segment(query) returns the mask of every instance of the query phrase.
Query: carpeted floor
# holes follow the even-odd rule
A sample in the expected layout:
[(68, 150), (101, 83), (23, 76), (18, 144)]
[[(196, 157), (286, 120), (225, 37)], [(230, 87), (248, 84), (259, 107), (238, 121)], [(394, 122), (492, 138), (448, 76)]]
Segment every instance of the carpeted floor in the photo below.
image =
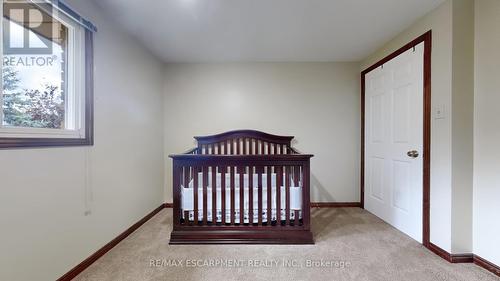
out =
[(313, 231), (316, 245), (187, 245), (169, 246), (168, 242), (172, 219), (171, 209), (164, 209), (157, 215), (78, 276), (75, 280), (131, 280), (135, 281), (146, 280), (240, 280), (385, 280), (413, 280), (418, 281), (455, 280), (474, 281), (500, 280), (496, 276), (481, 268), (472, 264), (451, 264), (432, 253), (418, 243), (366, 211), (358, 208), (325, 208), (312, 210)]

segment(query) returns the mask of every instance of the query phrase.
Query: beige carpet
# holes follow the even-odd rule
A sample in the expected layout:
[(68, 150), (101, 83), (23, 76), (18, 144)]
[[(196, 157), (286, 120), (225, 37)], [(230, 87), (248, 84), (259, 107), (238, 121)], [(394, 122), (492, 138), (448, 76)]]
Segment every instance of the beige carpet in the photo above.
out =
[[(172, 219), (171, 209), (165, 209), (109, 252), (76, 278), (76, 280), (180, 280), (184, 281), (191, 280), (318, 280), (413, 280), (417, 281), (432, 280), (462, 280), (466, 281), (481, 280), (500, 280), (489, 272), (472, 264), (451, 264), (432, 253), (416, 242), (369, 213), (359, 208), (325, 208), (312, 210), (313, 233), (315, 237), (316, 245), (185, 245), (169, 246), (168, 242)], [(156, 266), (151, 266), (151, 260), (158, 260)], [(182, 264), (177, 264), (168, 260), (181, 260)], [(310, 264), (311, 260), (318, 261), (314, 265)]]

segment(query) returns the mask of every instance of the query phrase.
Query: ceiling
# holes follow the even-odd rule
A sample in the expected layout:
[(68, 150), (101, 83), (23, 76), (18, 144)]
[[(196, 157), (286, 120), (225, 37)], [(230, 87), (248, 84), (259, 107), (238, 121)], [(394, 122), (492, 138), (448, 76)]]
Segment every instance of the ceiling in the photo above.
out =
[(298, 61), (358, 61), (363, 59), (418, 19), (439, 5), (445, 0), (138, 0), (99, 0), (95, 2), (154, 54), (166, 62)]

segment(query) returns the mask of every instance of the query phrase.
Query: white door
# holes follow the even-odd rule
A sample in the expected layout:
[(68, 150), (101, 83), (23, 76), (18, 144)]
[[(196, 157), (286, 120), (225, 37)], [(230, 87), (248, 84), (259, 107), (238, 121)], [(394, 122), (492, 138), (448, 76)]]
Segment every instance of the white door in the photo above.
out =
[(365, 191), (364, 200), (366, 209), (416, 240), (422, 243), (423, 173), (423, 63), (424, 42), (412, 48), (383, 65), (365, 75)]

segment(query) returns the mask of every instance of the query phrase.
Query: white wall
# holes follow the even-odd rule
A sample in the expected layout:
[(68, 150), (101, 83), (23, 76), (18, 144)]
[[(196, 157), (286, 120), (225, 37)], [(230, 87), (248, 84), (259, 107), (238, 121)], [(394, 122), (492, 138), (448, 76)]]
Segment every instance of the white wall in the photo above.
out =
[(452, 121), (451, 117), (452, 95), (452, 48), (453, 44), (452, 35), (452, 1), (447, 1), (415, 23), (362, 62), (361, 66), (363, 70), (429, 30), (432, 30), (432, 49), (431, 66), (432, 70), (431, 81), (431, 90), (432, 94), (431, 101), (433, 107), (440, 105), (444, 106), (446, 114), (446, 119), (431, 119), (431, 159), (430, 222), (430, 241), (449, 252), (451, 248), (452, 170)]
[(473, 248), (472, 233), (472, 220), (473, 164), (473, 134), (474, 70), (474, 0), (453, 0), (453, 49), (452, 54), (453, 58), (452, 79), (452, 109), (451, 113), (452, 121), (452, 210), (451, 231), (452, 235), (451, 248), (451, 253), (471, 253)]
[[(167, 64), (165, 76), (165, 146), (166, 154), (179, 153), (195, 146), (193, 136), (219, 133), (236, 129), (256, 129), (275, 134), (292, 135), (296, 137), (295, 147), (304, 152), (315, 154), (311, 161), (311, 191), (312, 201), (333, 202), (359, 202), (360, 112), (359, 63), (243, 63), (241, 64)], [(166, 157), (166, 202), (172, 202), (172, 160)]]
[[(0, 280), (55, 280), (158, 206), (163, 202), (163, 164), (162, 65), (108, 20), (90, 1), (67, 1), (78, 11), (93, 21), (99, 29), (95, 39), (95, 147), (0, 150)], [(88, 217), (83, 214), (88, 209), (92, 211)]]
[(475, 254), (500, 266), (500, 205), (499, 201), (500, 195), (500, 151), (498, 147), (500, 143), (500, 129), (499, 125), (500, 117), (498, 108), (500, 104), (500, 52), (500, 38), (499, 34), (500, 26), (500, 0), (483, 0), (475, 2), (475, 96), (474, 101), (475, 105), (474, 136), (474, 190), (473, 194), (474, 206), (473, 224), (474, 249)]

